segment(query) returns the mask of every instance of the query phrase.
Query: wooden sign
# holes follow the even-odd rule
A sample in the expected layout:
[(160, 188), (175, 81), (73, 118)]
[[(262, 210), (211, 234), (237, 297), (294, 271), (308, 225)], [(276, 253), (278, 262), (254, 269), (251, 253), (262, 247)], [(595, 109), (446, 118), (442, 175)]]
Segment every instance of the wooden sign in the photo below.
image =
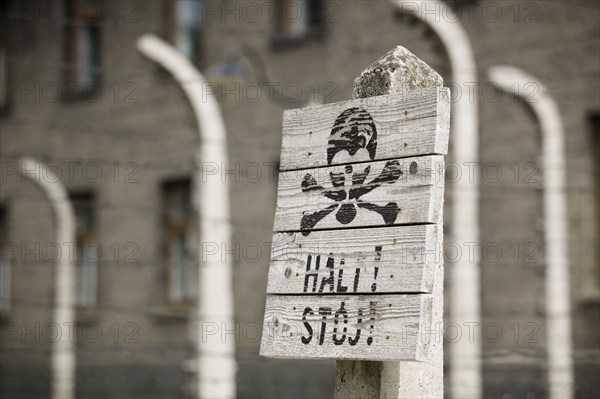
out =
[[(342, 226), (347, 227), (356, 227), (424, 223), (437, 223), (440, 215), (444, 184), (443, 177), (444, 165), (443, 156), (428, 156), (430, 157), (399, 159), (311, 169), (280, 173), (277, 204), (274, 226), (274, 231), (290, 231), (320, 229), (330, 229)], [(326, 217), (333, 213), (336, 217)]]
[[(449, 89), (437, 88), (408, 91), (401, 94), (393, 94), (284, 111), (281, 159), (281, 170), (303, 169), (345, 163), (344, 159), (332, 159), (331, 155), (336, 155), (344, 150), (359, 150), (361, 138), (370, 139), (362, 148), (369, 152), (370, 160), (392, 159), (433, 154), (445, 155), (448, 149), (449, 111)], [(357, 141), (347, 147), (343, 145), (344, 138), (348, 136), (344, 130), (345, 123), (353, 124), (357, 129)], [(348, 154), (350, 163), (357, 162), (356, 155)], [(334, 125), (338, 129), (336, 133), (332, 131)]]
[(383, 296), (379, 295), (315, 296), (288, 296), (267, 296), (263, 341), (262, 354), (266, 356), (296, 358), (300, 352), (302, 358), (319, 358), (328, 357), (342, 359), (362, 359), (366, 358), (380, 360), (391, 359), (424, 360), (432, 333), (429, 329), (431, 324), (431, 295), (405, 295)]
[(416, 225), (386, 228), (337, 230), (333, 240), (331, 231), (315, 231), (307, 236), (301, 233), (279, 233), (273, 236), (271, 266), (269, 270), (267, 294), (333, 294), (412, 293), (430, 293), (436, 266), (440, 263), (442, 254), (439, 236), (439, 229), (437, 225)]
[(388, 95), (292, 110), (284, 112), (281, 164), (261, 350), (263, 356), (290, 358), (319, 358), (381, 360), (425, 360), (430, 339), (425, 331), (431, 333), (432, 289), (436, 272), (442, 265), (442, 216), (444, 181), (444, 155), (447, 151), (450, 107), (448, 88), (431, 88), (398, 95)]

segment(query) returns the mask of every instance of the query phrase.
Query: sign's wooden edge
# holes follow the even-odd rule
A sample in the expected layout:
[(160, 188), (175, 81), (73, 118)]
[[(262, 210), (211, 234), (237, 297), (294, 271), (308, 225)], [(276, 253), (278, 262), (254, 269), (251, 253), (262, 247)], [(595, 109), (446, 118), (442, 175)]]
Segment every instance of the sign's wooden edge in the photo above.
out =
[(442, 87), (438, 92), (437, 113), (435, 137), (435, 146), (436, 154), (443, 155), (447, 155), (448, 151), (451, 114), (451, 93), (449, 87)]

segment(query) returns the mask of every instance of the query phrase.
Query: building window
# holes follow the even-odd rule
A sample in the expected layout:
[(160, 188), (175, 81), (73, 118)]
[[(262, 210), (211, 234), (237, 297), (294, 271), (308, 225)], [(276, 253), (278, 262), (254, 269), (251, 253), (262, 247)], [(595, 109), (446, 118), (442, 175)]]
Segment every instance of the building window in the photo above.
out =
[(454, 9), (459, 12), (466, 8), (473, 7), (478, 4), (480, 0), (448, 0), (447, 3)]
[(11, 275), (12, 269), (12, 260), (8, 252), (8, 214), (6, 208), (0, 205), (0, 314), (3, 314), (9, 311), (11, 306), (11, 293), (12, 279)]
[(8, 41), (7, 34), (4, 29), (0, 26), (0, 116), (7, 110), (9, 101), (8, 96), (9, 87), (8, 68), (9, 64), (8, 57)]
[(66, 4), (68, 19), (66, 30), (66, 62), (67, 66), (65, 80), (68, 88), (66, 92), (70, 94), (66, 100), (75, 100), (79, 98), (97, 94), (100, 80), (100, 57), (101, 51), (100, 44), (100, 27), (102, 11), (98, 0), (69, 0)]
[(81, 308), (91, 308), (95, 307), (97, 303), (98, 269), (100, 254), (100, 249), (96, 235), (96, 224), (94, 212), (95, 202), (92, 194), (87, 193), (83, 194), (70, 195), (74, 207), (76, 223), (76, 305)]
[(311, 40), (320, 39), (324, 36), (325, 28), (325, 23), (324, 12), (325, 2), (320, 0), (277, 0), (275, 10), (276, 20), (275, 27), (276, 31), (272, 42), (274, 49), (279, 49)]
[(165, 13), (167, 19), (166, 24), (166, 32), (167, 40), (171, 42), (178, 50), (195, 64), (200, 64), (201, 42), (201, 34), (203, 22), (202, 11), (202, 1), (196, 0), (167, 0), (166, 5), (167, 9)]
[(596, 287), (600, 288), (600, 113), (595, 113), (590, 118), (590, 122), (593, 144), (593, 156), (592, 158), (594, 178), (594, 191), (596, 230), (596, 245), (593, 246), (596, 248), (596, 271), (597, 275), (595, 277), (596, 283)]
[(190, 294), (188, 286), (190, 261), (188, 253), (188, 238), (191, 226), (190, 189), (190, 179), (166, 182), (163, 187), (163, 250), (166, 273), (167, 300), (171, 304), (182, 304), (188, 302), (190, 298)]

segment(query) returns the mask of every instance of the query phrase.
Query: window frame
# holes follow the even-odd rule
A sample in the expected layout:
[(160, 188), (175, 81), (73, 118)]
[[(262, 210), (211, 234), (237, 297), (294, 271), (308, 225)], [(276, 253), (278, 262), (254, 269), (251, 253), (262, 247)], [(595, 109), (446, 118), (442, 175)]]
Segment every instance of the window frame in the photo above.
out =
[[(301, 46), (311, 42), (317, 42), (323, 40), (326, 35), (326, 18), (325, 14), (326, 6), (326, 2), (318, 0), (305, 0), (309, 14), (308, 18), (306, 31), (302, 34), (295, 36), (284, 33), (286, 17), (283, 14), (287, 6), (286, 3), (293, 3), (299, 0), (276, 0), (274, 10), (275, 19), (274, 24), (274, 32), (271, 39), (271, 48), (275, 51), (280, 51)], [(291, 21), (287, 21), (291, 25)]]
[(589, 122), (592, 138), (592, 156), (593, 180), (595, 189), (593, 195), (595, 206), (595, 238), (596, 242), (595, 265), (595, 269), (596, 275), (594, 280), (596, 284), (595, 287), (600, 300), (600, 111), (597, 112), (591, 113), (588, 120)]
[(10, 80), (9, 80), (11, 73), (10, 74), (9, 57), (10, 50), (8, 33), (1, 29), (0, 30), (0, 102), (0, 113), (0, 117), (4, 115), (8, 112), (11, 102), (8, 88)]
[[(162, 253), (161, 255), (164, 279), (163, 289), (165, 301), (167, 305), (173, 308), (181, 307), (186, 308), (194, 305), (191, 290), (189, 286), (186, 282), (191, 275), (191, 267), (192, 263), (189, 253), (189, 242), (193, 224), (192, 211), (192, 182), (190, 177), (182, 177), (180, 178), (165, 180), (161, 185), (161, 227)], [(182, 257), (184, 276), (181, 280), (182, 284), (179, 288), (181, 292), (181, 297), (177, 299), (172, 291), (173, 281), (173, 273), (172, 264), (173, 260), (171, 252), (172, 245), (182, 235), (184, 239), (183, 248), (184, 252)], [(184, 214), (182, 218), (175, 220), (170, 217), (171, 210), (169, 201), (178, 196), (175, 190), (182, 190), (183, 194), (186, 198), (183, 210)]]
[[(179, 47), (177, 41), (178, 29), (178, 25), (180, 22), (178, 19), (178, 0), (166, 0), (164, 3), (164, 36), (166, 40), (179, 50)], [(193, 64), (198, 67), (202, 66), (204, 59), (204, 44), (203, 40), (204, 36), (203, 32), (204, 28), (204, 21), (202, 0), (198, 0), (199, 5), (198, 10), (197, 20), (199, 24), (196, 28), (193, 53), (190, 57), (188, 54), (183, 54), (187, 57), (189, 57)]]
[[(79, 250), (87, 245), (94, 244), (99, 248), (100, 246), (97, 231), (97, 216), (95, 211), (97, 199), (95, 193), (88, 191), (83, 191), (79, 192), (74, 192), (69, 195), (75, 214), (76, 231), (75, 234), (75, 253), (76, 285), (75, 298), (76, 308), (80, 310), (88, 310), (96, 308), (98, 303), (100, 258), (96, 259), (95, 263), (92, 270), (83, 270), (82, 267), (90, 267), (85, 263), (81, 263), (82, 261), (79, 256)], [(81, 208), (81, 203), (85, 203), (83, 207), (89, 207), (89, 225), (85, 230), (80, 229), (79, 220), (78, 208)], [(87, 291), (83, 293), (79, 291), (84, 289), (82, 285), (82, 273), (93, 273), (93, 285), (92, 292)], [(80, 300), (85, 296), (85, 301)]]
[[(64, 90), (62, 96), (63, 102), (74, 102), (85, 99), (95, 98), (99, 96), (101, 90), (102, 40), (101, 24), (102, 20), (102, 1), (98, 0), (92, 4), (84, 5), (81, 0), (66, 0), (65, 5), (67, 20), (65, 27), (65, 48), (64, 55), (65, 65), (63, 79)], [(79, 44), (86, 32), (92, 35), (91, 62), (91, 82), (80, 82), (80, 71), (82, 67)]]
[[(9, 242), (8, 236), (9, 234), (9, 212), (8, 207), (3, 204), (0, 204), (0, 269), (0, 275), (2, 278), (2, 282), (0, 282), (0, 294), (5, 294), (7, 298), (3, 298), (7, 301), (2, 300), (4, 295), (0, 295), (0, 317), (6, 316), (10, 313), (12, 306), (12, 289), (13, 285), (12, 276), (12, 270), (13, 266), (11, 257), (7, 254), (5, 254), (3, 249)], [(8, 283), (7, 281), (3, 278), (8, 278)], [(3, 292), (5, 288), (7, 292)]]
[[(584, 305), (591, 305), (595, 306), (600, 304), (600, 248), (597, 246), (600, 245), (600, 109), (592, 112), (588, 112), (585, 127), (587, 128), (589, 135), (591, 170), (590, 182), (593, 188), (590, 197), (590, 201), (594, 202), (592, 211), (594, 220), (591, 232), (590, 243), (596, 242), (597, 244), (593, 250), (592, 260), (593, 264), (586, 263), (583, 265), (584, 277), (579, 279), (580, 288), (577, 292), (577, 297), (580, 303)], [(589, 208), (585, 207), (586, 213)]]

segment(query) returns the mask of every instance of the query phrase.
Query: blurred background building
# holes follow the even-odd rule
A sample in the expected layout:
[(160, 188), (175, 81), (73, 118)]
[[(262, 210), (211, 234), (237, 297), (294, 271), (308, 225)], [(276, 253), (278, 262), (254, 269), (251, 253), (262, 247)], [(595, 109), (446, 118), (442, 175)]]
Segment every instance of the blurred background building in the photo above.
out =
[[(31, 157), (43, 163), (33, 173), (47, 179), (56, 172), (69, 193), (76, 215), (75, 263), (76, 267), (76, 397), (195, 397), (196, 313), (200, 243), (211, 243), (211, 237), (200, 237), (192, 176), (200, 141), (194, 113), (179, 84), (164, 70), (138, 52), (135, 42), (147, 32), (161, 37), (194, 62), (214, 88), (225, 124), (230, 162), (216, 168), (231, 191), (232, 246), (222, 251), (233, 263), (233, 293), (236, 325), (222, 336), (235, 341), (236, 389), (239, 398), (331, 398), (335, 375), (335, 362), (274, 360), (258, 357), (277, 184), (282, 111), (314, 103), (350, 100), (353, 80), (366, 66), (400, 43), (437, 70), (452, 89), (454, 101), (467, 95), (478, 113), (478, 165), (453, 164), (452, 148), (448, 157), (445, 228), (447, 240), (461, 221), (452, 220), (453, 182), (473, 172), (479, 177), (479, 243), (459, 243), (466, 257), (470, 247), (480, 254), (480, 320), (473, 320), (481, 343), (480, 395), (487, 398), (542, 398), (550, 396), (547, 301), (545, 220), (557, 216), (544, 213), (544, 170), (563, 167), (566, 174), (568, 277), (571, 327), (572, 397), (593, 398), (600, 394), (600, 200), (599, 196), (600, 132), (600, 8), (596, 0), (554, 1), (469, 0), (440, 3), (413, 1), (414, 13), (393, 1), (315, 1), (311, 0), (251, 1), (15, 1), (0, 1), (0, 240), (1, 244), (0, 291), (0, 394), (3, 398), (46, 397), (50, 394), (50, 349), (56, 333), (51, 315), (55, 290), (53, 266), (58, 257), (52, 208), (42, 192), (19, 172), (21, 157)], [(530, 103), (544, 86), (557, 104), (565, 142), (565, 160), (542, 159), (543, 122)], [(536, 79), (515, 88), (516, 96), (500, 90), (487, 73), (497, 64), (518, 67)], [(453, 85), (457, 70), (448, 57), (453, 45), (468, 46), (476, 59), (475, 81)], [(463, 28), (469, 41), (445, 43), (422, 15), (427, 13)], [(456, 368), (446, 356), (447, 396), (452, 396), (451, 378)], [(447, 276), (458, 257), (448, 242)], [(448, 289), (461, 290), (461, 281), (447, 281)], [(467, 340), (468, 326), (462, 325), (460, 340)], [(447, 349), (457, 340), (453, 329)], [(464, 145), (451, 137), (451, 148)]]

